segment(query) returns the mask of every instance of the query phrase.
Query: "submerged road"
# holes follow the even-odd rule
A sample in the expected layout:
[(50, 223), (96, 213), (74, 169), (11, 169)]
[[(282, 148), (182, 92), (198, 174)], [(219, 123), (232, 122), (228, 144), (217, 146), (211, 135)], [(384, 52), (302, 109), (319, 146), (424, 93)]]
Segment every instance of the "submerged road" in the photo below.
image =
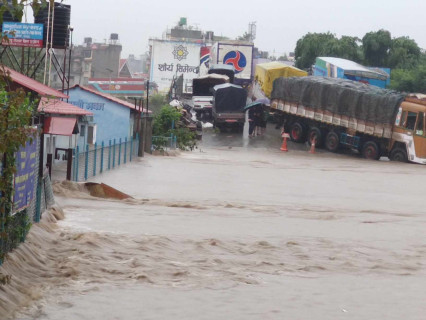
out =
[(37, 247), (37, 254), (48, 257), (44, 269), (32, 276), (41, 277), (48, 271), (51, 275), (35, 288), (38, 293), (17, 318), (26, 319), (275, 319), (423, 319), (426, 311), (426, 244), (425, 240), (426, 212), (424, 197), (426, 172), (423, 166), (382, 161), (368, 161), (355, 156), (324, 153), (308, 154), (308, 146), (289, 144), (289, 153), (280, 152), (279, 132), (270, 127), (266, 136), (248, 138), (246, 134), (205, 132), (202, 144), (192, 152), (183, 152), (174, 157), (148, 156), (118, 170), (97, 177), (94, 181), (103, 182), (133, 196), (134, 200), (118, 201), (94, 199), (67, 185), (57, 186), (58, 201), (65, 213), (65, 219), (58, 222), (57, 227), (47, 231), (49, 242), (43, 242), (38, 234), (30, 235), (28, 246)]

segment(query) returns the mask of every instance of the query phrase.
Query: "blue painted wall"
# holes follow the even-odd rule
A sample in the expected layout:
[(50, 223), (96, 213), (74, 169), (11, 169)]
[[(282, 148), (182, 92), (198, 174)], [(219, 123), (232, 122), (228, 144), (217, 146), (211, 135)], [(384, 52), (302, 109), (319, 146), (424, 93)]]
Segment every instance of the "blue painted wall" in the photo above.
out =
[[(123, 140), (130, 137), (131, 120), (130, 115), (130, 109), (126, 107), (95, 94), (76, 87), (69, 90), (69, 103), (80, 107), (93, 113), (93, 123), (97, 125), (96, 134), (96, 141), (99, 146), (103, 140), (106, 146), (111, 138), (112, 141), (115, 137), (117, 143), (120, 138)], [(86, 128), (85, 137), (78, 135), (78, 144), (79, 148), (84, 148), (87, 140), (87, 125)]]
[[(330, 65), (330, 70), (317, 63), (313, 69), (313, 76), (332, 77), (346, 79), (357, 81), (370, 84), (382, 88), (386, 88), (390, 83), (390, 77), (386, 80), (381, 80), (368, 78), (364, 77), (345, 75), (344, 70), (331, 64)], [(379, 68), (386, 72), (390, 75), (391, 71), (389, 68)], [(338, 74), (333, 74), (336, 72)]]

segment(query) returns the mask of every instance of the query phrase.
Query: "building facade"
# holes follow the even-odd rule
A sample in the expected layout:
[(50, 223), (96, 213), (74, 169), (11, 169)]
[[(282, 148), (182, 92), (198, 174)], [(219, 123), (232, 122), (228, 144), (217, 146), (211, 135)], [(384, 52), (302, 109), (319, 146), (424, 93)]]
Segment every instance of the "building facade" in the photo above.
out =
[(79, 128), (79, 135), (77, 145), (84, 150), (87, 145), (101, 144), (103, 141), (107, 146), (109, 141), (129, 139), (133, 134), (135, 120), (138, 113), (137, 108), (132, 104), (119, 99), (110, 95), (105, 94), (89, 88), (76, 85), (69, 90), (69, 103), (89, 111), (93, 113), (93, 121), (86, 125), (81, 124)]

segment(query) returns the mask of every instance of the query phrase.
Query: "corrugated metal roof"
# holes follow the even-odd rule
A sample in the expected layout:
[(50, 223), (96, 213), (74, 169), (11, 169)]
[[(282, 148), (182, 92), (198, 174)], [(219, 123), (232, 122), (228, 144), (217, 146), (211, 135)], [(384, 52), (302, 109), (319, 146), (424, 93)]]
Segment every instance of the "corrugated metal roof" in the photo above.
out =
[[(76, 85), (69, 89), (71, 90), (75, 88), (79, 88), (86, 91), (97, 95), (116, 103), (129, 108), (133, 110), (138, 111), (138, 107), (135, 108), (135, 105), (133, 104), (120, 99), (108, 94), (100, 92), (90, 88), (78, 85)], [(151, 111), (148, 112), (151, 113)]]
[(26, 88), (39, 94), (40, 96), (45, 97), (68, 98), (68, 96), (63, 93), (59, 91), (49, 87), (39, 82), (20, 73), (16, 71), (4, 66), (0, 66), (0, 68), (4, 68), (9, 75), (12, 81)]
[(375, 79), (386, 80), (390, 75), (384, 75), (384, 72), (378, 72), (370, 69), (362, 65), (350, 60), (340, 58), (332, 57), (319, 57), (317, 58), (334, 65), (344, 70), (345, 74), (348, 74), (358, 76), (362, 76)]
[(77, 120), (76, 118), (54, 117), (49, 117), (45, 119), (44, 126), (44, 133), (46, 134), (50, 134), (67, 136), (71, 136), (73, 132)]
[(50, 114), (76, 115), (93, 115), (93, 113), (63, 101), (56, 99), (52, 99), (42, 98), (39, 104), (38, 109), (39, 112), (44, 112)]

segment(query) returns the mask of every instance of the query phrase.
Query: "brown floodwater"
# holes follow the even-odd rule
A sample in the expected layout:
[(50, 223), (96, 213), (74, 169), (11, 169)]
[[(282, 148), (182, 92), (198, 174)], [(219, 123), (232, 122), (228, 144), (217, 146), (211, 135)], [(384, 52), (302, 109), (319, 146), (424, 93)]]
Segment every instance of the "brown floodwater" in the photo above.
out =
[(231, 132), (220, 134), (208, 131), (198, 149), (171, 157), (149, 156), (91, 180), (106, 183), (135, 198), (123, 201), (91, 198), (83, 188), (70, 183), (55, 184), (55, 189), (59, 208), (45, 215), (43, 223), (33, 227), (26, 243), (12, 254), (0, 270), (4, 274), (12, 275), (11, 283), (0, 288), (0, 318), (53, 320), (90, 319), (394, 319), (424, 319), (426, 311), (426, 211), (424, 199), (426, 168), (418, 165), (364, 160), (356, 156), (323, 152), (308, 154), (308, 146), (289, 144), (289, 153), (280, 152), (279, 132), (269, 127), (267, 135), (253, 138)]

